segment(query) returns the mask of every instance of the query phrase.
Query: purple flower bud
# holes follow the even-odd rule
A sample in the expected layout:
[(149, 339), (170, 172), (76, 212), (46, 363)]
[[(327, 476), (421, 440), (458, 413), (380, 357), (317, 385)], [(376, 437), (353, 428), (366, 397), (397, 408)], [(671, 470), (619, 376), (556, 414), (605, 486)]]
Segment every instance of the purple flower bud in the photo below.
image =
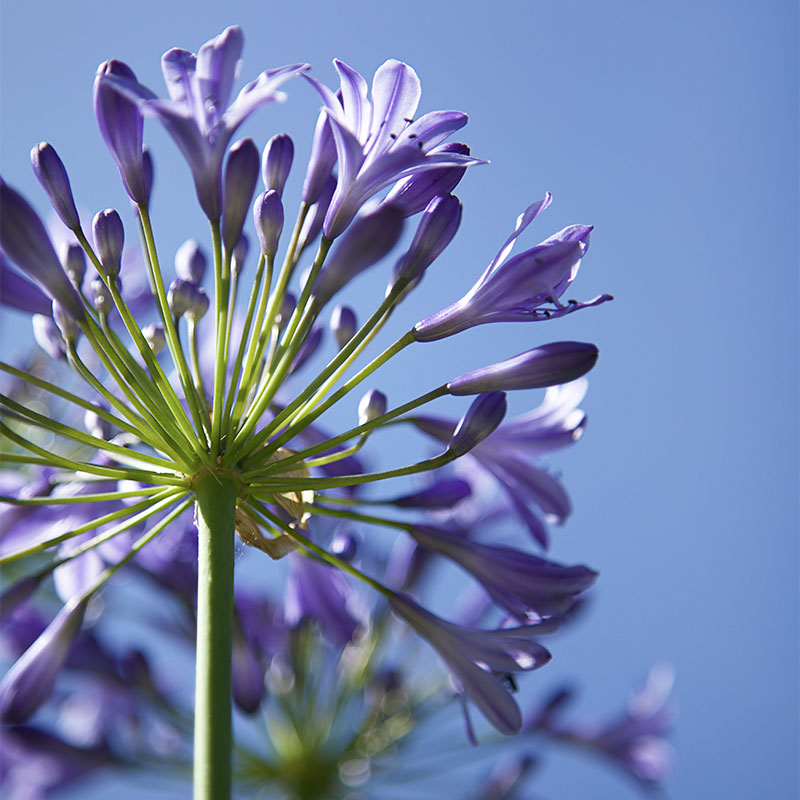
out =
[(154, 165), (152, 155), (150, 149), (144, 145), (142, 154), (143, 164), (143, 178), (145, 193), (145, 203), (149, 205), (154, 181)]
[(541, 388), (570, 382), (582, 376), (592, 369), (597, 360), (598, 350), (594, 345), (577, 342), (557, 342), (544, 345), (498, 363), (465, 374), (449, 382), (446, 386), (452, 395), (468, 395), (494, 391)]
[(457, 231), (461, 220), (462, 208), (458, 199), (450, 194), (446, 196), (438, 196), (431, 200), (421, 218), (411, 246), (396, 268), (397, 279), (410, 281), (418, 278), (441, 253), (450, 242)]
[(362, 425), (386, 413), (387, 405), (387, 399), (386, 395), (375, 389), (370, 389), (361, 399), (358, 406), (358, 424)]
[(293, 162), (294, 146), (291, 138), (286, 133), (273, 136), (264, 148), (262, 160), (262, 178), (267, 191), (274, 190), (281, 196)]
[(93, 98), (95, 114), (101, 134), (117, 165), (126, 191), (135, 203), (147, 202), (150, 185), (145, 171), (142, 139), (143, 133), (143, 118), (136, 102), (123, 95), (101, 79), (105, 76), (119, 77), (131, 81), (137, 81), (134, 73), (123, 61), (111, 60), (103, 63), (98, 67)]
[(63, 307), (57, 300), (52, 300), (52, 313), (53, 319), (60, 332), (62, 337), (68, 346), (74, 346), (80, 333), (80, 329), (74, 319), (65, 311)]
[(35, 211), (19, 193), (0, 179), (0, 248), (20, 269), (38, 282), (52, 298), (58, 299), (67, 312), (77, 320), (84, 319), (84, 309), (80, 298), (64, 272), (45, 228)]
[(66, 273), (73, 285), (79, 290), (81, 286), (86, 272), (86, 261), (84, 252), (80, 245), (68, 242), (64, 242), (60, 249), (60, 257)]
[(170, 285), (167, 295), (167, 299), (170, 310), (175, 317), (182, 317), (192, 305), (196, 297), (199, 287), (195, 284), (177, 277)]
[(210, 304), (208, 296), (203, 288), (197, 287), (192, 297), (191, 302), (185, 312), (187, 319), (196, 324), (207, 312)]
[[(397, 182), (387, 195), (383, 202), (395, 204), (403, 208), (405, 215), (410, 216), (424, 209), (434, 197), (451, 193), (459, 183), (466, 171), (466, 167), (442, 167), (416, 173)], [(470, 149), (467, 145), (453, 142), (440, 145), (431, 149), (429, 153), (455, 153), (463, 155), (470, 155)]]
[(193, 239), (189, 239), (180, 246), (175, 255), (175, 267), (177, 277), (181, 279), (198, 285), (202, 283), (206, 268), (207, 262), (206, 257), (201, 247), (197, 241)]
[(251, 646), (241, 629), (241, 625), (234, 625), (232, 660), (232, 683), (233, 699), (237, 706), (243, 713), (251, 715), (256, 713), (265, 694), (264, 675)]
[(284, 211), (280, 196), (277, 190), (271, 189), (257, 196), (253, 209), (254, 219), (257, 234), (259, 238), (262, 253), (267, 256), (273, 257), (276, 252), (284, 221)]
[(93, 220), (93, 234), (100, 261), (106, 275), (115, 278), (119, 275), (124, 241), (124, 232), (123, 225), (118, 213), (113, 209), (107, 209), (97, 213)]
[(505, 392), (492, 392), (479, 395), (472, 403), (466, 413), (459, 422), (447, 447), (447, 452), (457, 456), (461, 456), (468, 452), (497, 428), (506, 414), (507, 406)]
[(317, 306), (321, 307), (352, 279), (387, 255), (395, 245), (401, 236), (404, 224), (404, 216), (400, 210), (388, 205), (382, 206), (368, 214), (358, 217), (349, 227), (332, 252), (327, 263), (318, 276), (312, 295)]
[(337, 159), (337, 152), (328, 115), (323, 109), (318, 118), (313, 139), (312, 150), (304, 183), (302, 198), (304, 202), (315, 203), (319, 200), (330, 178), (332, 169)]
[(282, 329), (288, 322), (295, 308), (297, 300), (295, 296), (290, 292), (286, 292), (283, 297), (281, 307), (276, 316), (275, 323), (279, 329)]
[(222, 240), (225, 247), (229, 252), (234, 248), (242, 232), (244, 223), (252, 198), (259, 172), (259, 156), (257, 148), (252, 139), (244, 138), (233, 145), (230, 150), (225, 167), (223, 190)]
[(144, 337), (154, 354), (161, 352), (166, 344), (166, 339), (162, 323), (150, 323), (142, 328), (142, 333)]
[(0, 303), (31, 313), (49, 315), (51, 307), (51, 300), (36, 286), (11, 268), (7, 261), (0, 252)]
[(309, 246), (321, 232), (325, 216), (336, 187), (336, 179), (330, 175), (328, 179), (324, 184), (317, 201), (311, 207), (303, 225), (298, 242), (298, 252)]
[(249, 239), (243, 232), (239, 237), (234, 247), (232, 252), (231, 269), (234, 274), (240, 274), (244, 267), (249, 250)]
[(48, 143), (42, 142), (31, 150), (31, 159), (34, 172), (58, 216), (71, 231), (81, 226), (67, 173), (63, 163), (53, 147)]
[(350, 563), (355, 556), (357, 551), (357, 541), (355, 535), (348, 533), (337, 533), (332, 540), (330, 547), (331, 552), (343, 561)]
[(65, 605), (50, 624), (16, 662), (5, 676), (0, 684), (0, 718), (7, 723), (23, 723), (52, 695), (56, 676), (67, 656), (70, 646), (80, 629), (87, 603), (85, 599), (75, 598)]
[(471, 494), (471, 486), (466, 482), (459, 479), (442, 480), (421, 491), (399, 497), (389, 502), (393, 505), (403, 508), (439, 509), (450, 508)]
[(101, 278), (97, 277), (91, 281), (92, 297), (92, 301), (95, 308), (101, 315), (108, 315), (114, 306), (112, 296), (105, 283)]
[(290, 369), (292, 374), (301, 369), (304, 365), (315, 353), (321, 344), (324, 328), (315, 325), (303, 343), (294, 360)]
[(110, 438), (112, 431), (110, 423), (106, 420), (98, 415), (97, 411), (87, 410), (83, 417), (84, 427), (87, 432), (96, 437), (106, 440)]
[(335, 338), (340, 349), (344, 348), (356, 333), (357, 327), (357, 322), (355, 314), (351, 308), (339, 305), (333, 310), (330, 320), (330, 328)]
[(58, 328), (51, 315), (35, 314), (32, 318), (32, 323), (34, 339), (39, 346), (52, 358), (57, 360), (65, 357), (66, 353), (64, 341)]

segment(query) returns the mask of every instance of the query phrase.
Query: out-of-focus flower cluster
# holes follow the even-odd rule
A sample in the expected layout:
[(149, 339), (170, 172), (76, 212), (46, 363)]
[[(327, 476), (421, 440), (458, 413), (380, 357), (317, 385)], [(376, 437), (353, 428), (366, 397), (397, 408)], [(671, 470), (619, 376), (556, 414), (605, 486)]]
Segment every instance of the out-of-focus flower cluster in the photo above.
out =
[[(585, 565), (565, 565), (528, 550), (550, 546), (549, 526), (570, 516), (570, 497), (542, 459), (581, 438), (586, 421), (580, 404), (598, 351), (592, 343), (552, 342), (458, 375), (394, 407), (377, 387), (353, 401), (351, 393), (406, 347), (430, 352), (432, 342), (490, 322), (546, 321), (611, 299), (563, 300), (588, 249), (591, 226), (572, 225), (513, 257), (515, 242), (552, 201), (549, 194), (522, 212), (511, 234), (465, 297), (421, 320), (364, 365), (357, 360), (448, 247), (461, 222), (461, 203), (452, 193), (470, 166), (481, 164), (465, 144), (446, 141), (468, 121), (460, 111), (434, 111), (415, 118), (422, 90), (413, 68), (392, 60), (378, 68), (370, 88), (360, 73), (338, 60), (339, 91), (330, 90), (299, 63), (263, 72), (230, 102), (244, 37), (232, 27), (194, 53), (173, 48), (162, 57), (167, 100), (139, 83), (131, 67), (113, 59), (99, 66), (94, 88), (94, 114), (130, 199), (141, 251), (137, 256), (117, 210), (100, 210), (87, 231), (77, 210), (66, 169), (50, 143), (32, 150), (33, 169), (62, 225), (53, 238), (24, 196), (0, 180), (1, 301), (32, 315), (33, 335), (43, 351), (19, 366), (4, 363), (2, 492), (3, 642), (11, 667), (0, 685), (0, 712), (6, 725), (2, 779), (10, 798), (38, 797), (103, 767), (174, 772), (190, 764), (191, 704), (173, 675), (163, 673), (142, 643), (112, 641), (115, 595), (105, 584), (123, 565), (177, 614), (152, 613), (171, 641), (193, 642), (198, 622), (198, 542), (192, 506), (219, 490), (233, 492), (230, 522), (271, 588), (238, 580), (233, 625), (233, 698), (242, 715), (234, 761), (238, 785), (255, 790), (270, 785), (292, 797), (358, 797), (388, 777), (456, 692), (464, 703), (468, 739), (476, 741), (465, 700), (469, 699), (500, 734), (521, 733), (537, 754), (545, 740), (581, 745), (609, 756), (644, 783), (657, 785), (668, 771), (662, 736), (670, 721), (652, 693), (614, 726), (593, 728), (562, 724), (554, 702), (524, 716), (515, 698), (515, 674), (538, 669), (552, 658), (544, 642), (564, 625), (598, 575)], [(163, 123), (186, 159), (211, 232), (210, 248), (191, 238), (174, 255), (174, 279), (160, 260), (149, 214), (155, 164), (143, 141), (146, 117)], [(295, 223), (284, 232), (284, 190), (294, 162), (294, 145), (287, 133), (269, 137), (261, 153), (252, 138), (230, 143), (242, 122), (260, 106), (285, 98), (278, 88), (296, 75), (308, 80), (323, 99)], [(440, 449), (413, 463), (372, 472), (368, 442), (398, 424)], [(385, 295), (364, 313), (331, 302), (358, 274), (391, 259)], [(527, 781), (535, 761), (528, 751), (517, 763), (498, 766), (474, 797), (509, 798)], [(471, 580), (471, 598), (436, 597), (431, 577), (449, 562)], [(506, 422), (506, 391), (547, 389), (536, 409)], [(421, 410), (445, 396), (474, 398), (454, 420)], [(332, 435), (327, 410), (350, 401), (354, 426)], [(431, 670), (411, 631), (431, 645), (450, 674)], [(258, 244), (252, 250), (244, 226), (251, 213)], [(448, 620), (422, 606), (444, 606)], [(246, 266), (256, 260), (248, 295)]]

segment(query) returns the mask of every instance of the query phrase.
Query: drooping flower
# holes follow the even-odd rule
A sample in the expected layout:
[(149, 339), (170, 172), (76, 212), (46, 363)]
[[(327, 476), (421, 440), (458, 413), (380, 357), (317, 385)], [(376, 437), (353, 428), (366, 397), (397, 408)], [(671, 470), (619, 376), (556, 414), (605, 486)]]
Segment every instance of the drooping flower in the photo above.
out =
[(605, 294), (586, 302), (571, 301), (565, 306), (558, 301), (575, 278), (582, 259), (588, 248), (591, 227), (583, 225), (572, 225), (553, 235), (537, 246), (506, 261), (518, 237), (552, 201), (549, 192), (543, 200), (531, 205), (518, 218), (515, 230), (476, 283), (463, 298), (413, 326), (417, 341), (431, 341), (447, 337), (474, 326), (491, 322), (534, 321), (558, 317), (582, 308), (598, 305), (613, 298)]
[(371, 101), (367, 97), (367, 82), (360, 74), (338, 59), (333, 62), (339, 74), (341, 99), (323, 84), (307, 76), (321, 95), (327, 109), (338, 155), (339, 171), (337, 186), (325, 219), (324, 234), (333, 239), (344, 231), (365, 201), (383, 188), (410, 175), (442, 166), (464, 167), (483, 162), (470, 156), (436, 147), (467, 123), (466, 114), (454, 111), (434, 111), (413, 120), (421, 95), (420, 81), (414, 70), (402, 62), (391, 59), (378, 68), (373, 79)]
[(550, 652), (530, 638), (553, 629), (549, 623), (491, 630), (461, 628), (437, 617), (420, 606), (408, 596), (395, 594), (388, 599), (392, 610), (413, 628), (436, 649), (448, 665), (463, 689), (497, 730), (508, 735), (518, 732), (522, 725), (521, 711), (499, 675), (532, 670), (542, 666), (550, 660)]
[(99, 86), (105, 84), (138, 103), (143, 114), (159, 119), (173, 138), (187, 160), (191, 169), (200, 206), (211, 221), (219, 220), (222, 211), (221, 182), (222, 161), (228, 144), (237, 129), (252, 112), (268, 102), (283, 100), (277, 88), (298, 72), (308, 68), (306, 64), (299, 63), (265, 71), (242, 89), (233, 103), (229, 105), (236, 69), (243, 47), (244, 38), (240, 27), (230, 27), (203, 45), (197, 55), (177, 48), (167, 51), (162, 58), (162, 69), (170, 100), (160, 99), (149, 89), (132, 78), (106, 73), (99, 75)]

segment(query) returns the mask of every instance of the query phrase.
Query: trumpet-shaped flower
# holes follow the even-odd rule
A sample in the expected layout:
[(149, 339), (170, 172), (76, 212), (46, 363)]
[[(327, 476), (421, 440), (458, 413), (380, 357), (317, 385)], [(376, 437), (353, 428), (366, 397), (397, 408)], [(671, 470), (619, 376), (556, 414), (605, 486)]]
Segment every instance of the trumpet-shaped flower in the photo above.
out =
[(199, 202), (210, 220), (218, 220), (222, 211), (221, 182), (221, 167), (227, 145), (237, 129), (252, 112), (266, 103), (284, 99), (277, 87), (308, 66), (300, 63), (265, 71), (242, 89), (233, 103), (229, 105), (237, 66), (242, 52), (244, 38), (240, 27), (229, 27), (223, 33), (204, 44), (196, 55), (183, 49), (173, 48), (162, 56), (162, 69), (170, 100), (160, 99), (149, 89), (133, 79), (111, 74), (99, 75), (99, 85), (107, 84), (125, 96), (138, 102), (143, 114), (158, 118), (173, 138), (187, 160), (191, 169)]
[(324, 234), (334, 239), (348, 226), (364, 202), (383, 188), (413, 174), (444, 166), (463, 167), (484, 162), (461, 153), (436, 147), (467, 123), (467, 115), (454, 111), (434, 111), (413, 120), (421, 95), (420, 81), (414, 70), (400, 61), (388, 60), (375, 73), (372, 86), (372, 99), (368, 99), (367, 83), (363, 76), (337, 59), (334, 64), (341, 78), (340, 97), (314, 79), (306, 76), (318, 90), (326, 106), (338, 155), (339, 171), (337, 186), (325, 219)]

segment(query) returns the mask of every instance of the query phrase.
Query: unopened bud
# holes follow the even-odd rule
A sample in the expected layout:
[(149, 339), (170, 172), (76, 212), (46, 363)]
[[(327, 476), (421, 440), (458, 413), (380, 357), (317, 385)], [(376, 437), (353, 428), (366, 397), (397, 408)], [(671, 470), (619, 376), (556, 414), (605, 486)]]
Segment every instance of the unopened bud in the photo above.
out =
[(283, 297), (281, 307), (275, 318), (275, 324), (279, 329), (283, 329), (288, 322), (295, 308), (297, 300), (295, 296), (290, 292), (286, 292)]
[(336, 340), (340, 350), (345, 347), (355, 334), (357, 329), (357, 322), (355, 314), (351, 308), (339, 305), (335, 308), (331, 315), (330, 322), (330, 328)]
[(57, 300), (53, 300), (52, 307), (52, 313), (53, 319), (60, 332), (62, 337), (68, 346), (73, 346), (76, 342), (80, 333), (80, 329), (72, 316), (67, 313), (63, 307)]
[(175, 267), (177, 277), (181, 279), (198, 285), (202, 283), (206, 268), (207, 262), (205, 254), (197, 241), (193, 239), (189, 239), (180, 246), (177, 251), (175, 257)]
[(231, 269), (233, 274), (240, 274), (244, 267), (249, 250), (249, 239), (243, 232), (239, 237), (237, 242), (233, 249), (232, 254)]
[(103, 279), (98, 277), (92, 280), (90, 285), (92, 292), (92, 301), (95, 308), (101, 316), (109, 314), (113, 307), (113, 298)]
[(32, 323), (34, 339), (39, 346), (52, 358), (57, 360), (64, 358), (66, 353), (64, 341), (59, 330), (52, 317), (48, 315), (36, 314), (32, 318)]
[(234, 144), (229, 153), (225, 168), (223, 192), (222, 240), (227, 252), (232, 251), (241, 235), (247, 212), (249, 208), (259, 173), (259, 154), (253, 139), (245, 138)]
[(162, 350), (166, 344), (166, 340), (163, 325), (159, 323), (151, 323), (142, 328), (142, 333), (153, 353), (157, 355)]
[(96, 214), (93, 221), (93, 232), (98, 255), (105, 274), (113, 278), (117, 277), (120, 271), (122, 253), (124, 241), (124, 232), (123, 225), (118, 213), (112, 209), (107, 209)]
[(294, 148), (292, 140), (286, 133), (273, 136), (264, 148), (262, 160), (262, 179), (267, 190), (274, 190), (281, 196), (293, 162)]
[(48, 143), (42, 142), (31, 150), (31, 159), (34, 172), (47, 195), (54, 209), (60, 218), (69, 229), (74, 230), (80, 226), (80, 222), (67, 173), (63, 163), (53, 147)]
[(78, 289), (82, 286), (83, 281), (86, 271), (86, 261), (83, 249), (78, 245), (74, 243), (64, 242), (60, 249), (60, 257), (66, 273), (73, 285)]
[(320, 198), (326, 185), (330, 178), (332, 169), (337, 159), (337, 151), (328, 115), (323, 109), (318, 118), (313, 139), (312, 150), (304, 183), (302, 198), (306, 203), (316, 203)]
[(349, 563), (355, 557), (357, 549), (357, 541), (355, 535), (348, 533), (337, 533), (332, 540), (330, 547), (331, 552), (341, 560)]
[(284, 222), (284, 211), (279, 193), (273, 188), (257, 196), (253, 209), (255, 226), (259, 239), (262, 253), (268, 256), (274, 256), (277, 250), (279, 238), (281, 234)]
[(386, 413), (387, 405), (387, 396), (374, 388), (365, 394), (361, 399), (358, 406), (358, 421), (359, 425), (363, 425)]
[(203, 288), (197, 287), (194, 293), (190, 304), (185, 313), (186, 318), (193, 323), (197, 323), (207, 312), (210, 304), (208, 296)]
[(492, 392), (479, 395), (472, 403), (466, 413), (459, 422), (447, 447), (447, 452), (455, 456), (464, 455), (494, 431), (502, 421), (506, 413), (507, 407), (505, 392)]

